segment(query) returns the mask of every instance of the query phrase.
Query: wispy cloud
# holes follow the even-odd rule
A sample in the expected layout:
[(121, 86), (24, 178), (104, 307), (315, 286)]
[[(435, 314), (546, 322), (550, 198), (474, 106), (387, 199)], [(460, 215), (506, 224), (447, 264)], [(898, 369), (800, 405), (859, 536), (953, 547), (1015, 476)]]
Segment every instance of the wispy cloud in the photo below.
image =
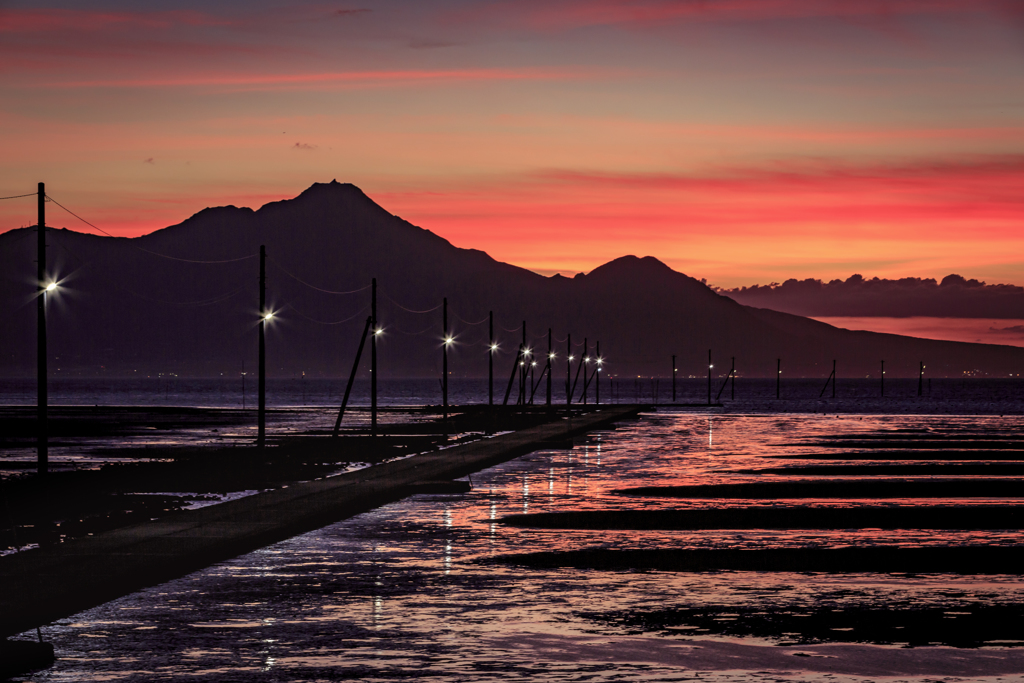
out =
[(470, 8), (456, 15), (463, 21), (470, 22), (501, 18), (511, 23), (543, 30), (558, 30), (601, 25), (656, 25), (674, 21), (759, 21), (773, 19), (835, 18), (862, 22), (887, 22), (900, 17), (961, 14), (1003, 11), (1007, 3), (997, 0), (879, 0), (871, 2), (842, 0), (510, 0)]
[(88, 32), (110, 29), (165, 28), (176, 26), (223, 26), (233, 24), (231, 20), (206, 13), (187, 10), (147, 12), (134, 11), (126, 12), (56, 9), (24, 10), (0, 9), (0, 33), (38, 33), (58, 31)]
[(271, 74), (223, 74), (219, 75), (187, 74), (164, 77), (59, 81), (46, 83), (46, 87), (89, 88), (98, 87), (121, 88), (208, 87), (232, 87), (257, 89), (287, 87), (336, 87), (443, 82), (494, 81), (546, 81), (591, 79), (623, 75), (618, 71), (587, 69), (538, 68), (513, 69), (482, 68), (478, 69), (402, 70), (388, 70)]

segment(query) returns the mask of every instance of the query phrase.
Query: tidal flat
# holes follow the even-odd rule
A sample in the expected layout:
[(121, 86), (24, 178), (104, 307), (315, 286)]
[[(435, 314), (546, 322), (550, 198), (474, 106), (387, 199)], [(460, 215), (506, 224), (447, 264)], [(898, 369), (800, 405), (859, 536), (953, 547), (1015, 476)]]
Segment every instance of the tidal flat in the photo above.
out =
[[(793, 486), (813, 479), (821, 441), (838, 434), (863, 443), (868, 435), (957, 433), (960, 441), (1016, 433), (1016, 417), (935, 415), (717, 414), (663, 408), (563, 448), (535, 452), (472, 475), (469, 493), (414, 496), (123, 598), (43, 628), (61, 657), (52, 669), (24, 680), (264, 680), (268, 681), (452, 679), (793, 681), (828, 680), (980, 680), (1024, 674), (1024, 637), (1017, 625), (1024, 616), (1024, 592), (1015, 558), (1022, 546), (1020, 530), (998, 525), (999, 507), (1010, 511), (1021, 502), (1005, 490), (982, 491), (977, 474), (941, 475), (942, 482), (963, 483), (965, 495), (913, 495), (936, 477), (910, 469), (906, 496), (789, 498), (767, 490), (764, 497), (622, 495), (621, 490), (644, 487)], [(952, 518), (982, 507), (997, 520), (984, 528), (860, 527), (645, 529), (543, 528), (502, 524), (502, 517), (540, 513), (727, 511), (758, 506), (780, 510), (911, 509), (938, 508)], [(679, 571), (628, 562), (602, 567), (569, 561), (580, 553), (804, 553), (861, 550), (878, 555), (901, 549), (978, 557), (1004, 555), (1012, 560), (972, 574), (941, 566), (802, 569), (767, 571), (713, 568)], [(872, 467), (918, 466), (907, 449)], [(526, 558), (541, 553), (559, 561), (530, 565)], [(963, 464), (952, 449), (943, 464)], [(795, 456), (780, 467), (779, 451)], [(1004, 469), (998, 480), (1013, 481)]]

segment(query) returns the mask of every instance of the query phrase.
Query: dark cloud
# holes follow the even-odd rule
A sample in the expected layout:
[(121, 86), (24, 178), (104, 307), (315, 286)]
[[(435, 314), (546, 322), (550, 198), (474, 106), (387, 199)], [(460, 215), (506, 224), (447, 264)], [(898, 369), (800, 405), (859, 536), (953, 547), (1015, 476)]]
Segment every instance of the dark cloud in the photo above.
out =
[(155, 160), (152, 156), (143, 160), (143, 163), (154, 165), (155, 164)]
[(860, 275), (825, 282), (817, 279), (796, 280), (732, 289), (717, 289), (720, 293), (746, 305), (814, 317), (853, 316), (864, 317), (909, 317), (913, 316), (979, 318), (1024, 318), (1024, 287), (1001, 284), (989, 285), (982, 281), (951, 274), (938, 282), (933, 278), (867, 279)]

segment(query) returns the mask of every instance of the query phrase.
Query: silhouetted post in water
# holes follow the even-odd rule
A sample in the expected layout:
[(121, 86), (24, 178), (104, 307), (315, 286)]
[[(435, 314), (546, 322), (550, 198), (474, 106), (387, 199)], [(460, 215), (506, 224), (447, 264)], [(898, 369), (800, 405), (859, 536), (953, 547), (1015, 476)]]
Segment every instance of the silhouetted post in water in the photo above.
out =
[(343, 417), (354, 381), (367, 336), (372, 324), (373, 317), (372, 315), (367, 318), (354, 361), (341, 406), (335, 425), (332, 436), (336, 437), (338, 436)]
[(881, 363), (880, 386), (880, 396), (884, 398), (884, 376), (885, 372), (884, 367), (884, 360), (882, 360)]
[(676, 390), (676, 376), (677, 372), (676, 361), (676, 355), (672, 355), (672, 399), (674, 403), (677, 399)]
[(584, 354), (583, 361), (583, 377), (582, 402), (586, 406), (588, 397), (588, 381), (587, 372), (588, 374), (587, 366), (590, 361), (588, 340), (586, 337), (585, 340), (583, 350)]
[(923, 373), (924, 367), (923, 362), (921, 360), (919, 370), (919, 376), (918, 395), (919, 397), (923, 395)]
[(496, 344), (494, 339), (493, 322), (493, 311), (489, 311), (489, 316), (489, 399), (489, 405), (493, 407), (493, 359), (496, 348)]
[(711, 349), (709, 349), (708, 354), (708, 370), (707, 377), (708, 375), (707, 388), (707, 402), (709, 406), (711, 405), (712, 377), (712, 371), (713, 365), (711, 361)]
[(242, 388), (243, 410), (247, 409), (246, 408), (246, 381), (245, 383), (246, 376), (244, 360), (243, 358), (241, 374), (242, 378)]
[(451, 342), (448, 330), (447, 315), (447, 299), (446, 296), (443, 300), (443, 377), (442, 385), (443, 403), (443, 418), (447, 426), (448, 402), (448, 347)]
[(781, 359), (777, 359), (777, 367), (776, 398), (779, 399), (781, 392)]
[(548, 350), (547, 367), (546, 390), (546, 406), (550, 407), (552, 402), (552, 381), (553, 363), (554, 355), (552, 345), (552, 331), (549, 327), (548, 334)]
[(734, 400), (735, 398), (735, 357), (732, 357), (732, 365), (730, 373), (731, 380), (730, 384), (731, 392), (731, 399)]
[(520, 347), (522, 356), (522, 361), (519, 365), (519, 400), (515, 402), (526, 406), (526, 361), (530, 356), (530, 352), (526, 345), (526, 322), (524, 319), (523, 324), (523, 340)]
[[(377, 346), (376, 344), (380, 331), (377, 318), (377, 298), (376, 294), (377, 286), (376, 278), (373, 278), (371, 284), (371, 302), (370, 329), (372, 330), (371, 349), (371, 435), (376, 437), (377, 431)], [(362, 348), (362, 341), (360, 348)]]
[(836, 372), (836, 361), (835, 358), (833, 362), (832, 379), (832, 399), (836, 398), (836, 381), (837, 377)]
[(265, 270), (266, 254), (265, 244), (260, 246), (260, 312), (261, 318), (259, 326), (259, 356), (258, 399), (258, 427), (257, 446), (262, 449), (265, 445), (265, 411), (266, 407), (265, 384), (265, 329), (267, 320), (270, 315), (266, 309), (266, 274)]
[(572, 352), (571, 333), (567, 335), (567, 352), (566, 359), (567, 371), (565, 391), (566, 395), (567, 413), (570, 409), (572, 395), (570, 390), (571, 380), (571, 362), (573, 359)]
[(600, 355), (600, 341), (596, 342), (595, 355), (595, 361), (596, 367), (594, 372), (595, 388), (595, 405), (600, 405), (600, 394), (599, 390), (600, 384), (600, 373), (602, 362)]
[(49, 285), (46, 281), (45, 196), (45, 184), (40, 182), (38, 187), (37, 262), (37, 277), (39, 290), (37, 304), (37, 475), (46, 475), (48, 471), (48, 429), (47, 425), (48, 403), (47, 341), (46, 332), (46, 296)]

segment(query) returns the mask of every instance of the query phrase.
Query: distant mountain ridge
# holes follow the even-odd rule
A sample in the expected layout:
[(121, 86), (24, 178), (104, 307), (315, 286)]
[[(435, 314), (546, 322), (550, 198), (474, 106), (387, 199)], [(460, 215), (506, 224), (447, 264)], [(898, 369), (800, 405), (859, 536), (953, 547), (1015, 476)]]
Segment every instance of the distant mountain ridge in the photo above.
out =
[(803, 316), (826, 317), (910, 317), (914, 316), (976, 318), (1024, 318), (1024, 287), (1004, 284), (991, 285), (951, 273), (940, 281), (931, 278), (871, 279), (855, 274), (845, 280), (789, 279), (782, 283), (715, 290), (746, 305), (762, 307)]
[[(208, 208), (178, 224), (135, 239), (99, 237), (61, 229), (48, 230), (51, 269), (65, 279), (49, 313), (51, 366), (55, 372), (95, 375), (131, 375), (167, 372), (196, 376), (236, 375), (242, 364), (255, 369), (257, 343), (258, 249), (267, 245), (268, 302), (277, 313), (268, 333), (268, 370), (271, 376), (346, 376), (369, 308), (369, 282), (375, 277), (379, 284), (378, 317), (385, 331), (379, 345), (381, 378), (440, 376), (441, 300), (448, 297), (450, 330), (457, 336), (449, 367), (454, 376), (486, 376), (487, 314), (493, 309), (503, 353), (496, 366), (507, 372), (525, 319), (530, 345), (546, 350), (547, 328), (560, 340), (599, 342), (611, 375), (668, 375), (673, 353), (681, 376), (705, 374), (709, 347), (719, 360), (736, 356), (738, 369), (746, 376), (774, 376), (776, 359), (783, 358), (787, 376), (825, 376), (836, 357), (844, 377), (875, 373), (882, 358), (892, 376), (914, 375), (920, 360), (928, 362), (930, 376), (961, 375), (966, 369), (1001, 376), (1022, 371), (1024, 348), (924, 340), (843, 330), (793, 315), (744, 306), (651, 257), (623, 256), (575, 278), (548, 277), (496, 260), (480, 250), (461, 248), (386, 211), (353, 185), (335, 182), (313, 185), (298, 196), (255, 209), (232, 207)], [(35, 363), (34, 246), (30, 227), (0, 234), (0, 266), (4, 274), (0, 300), (8, 322), (0, 342), (0, 376), (31, 376)], [(565, 356), (565, 341), (554, 345), (560, 359)]]

